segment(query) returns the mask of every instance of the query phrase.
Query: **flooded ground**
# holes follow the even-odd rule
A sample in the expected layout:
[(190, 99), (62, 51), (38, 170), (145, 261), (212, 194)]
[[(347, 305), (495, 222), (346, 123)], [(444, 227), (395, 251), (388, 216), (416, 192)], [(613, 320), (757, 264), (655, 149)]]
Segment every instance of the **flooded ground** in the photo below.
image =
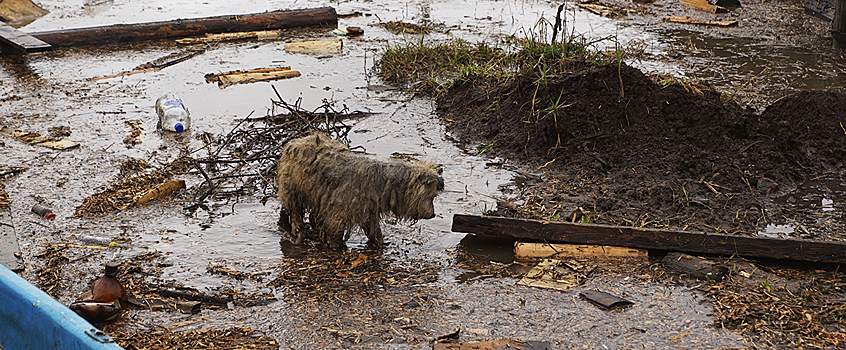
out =
[[(711, 307), (702, 295), (685, 285), (654, 283), (654, 263), (604, 267), (572, 293), (515, 286), (519, 272), (501, 272), (499, 266), (510, 263), (511, 241), (482, 239), (450, 232), (452, 213), (478, 214), (494, 208), (501, 186), (511, 186), (516, 174), (510, 170), (489, 167), (485, 153), (454, 143), (435, 114), (434, 102), (385, 85), (371, 71), (376, 55), (387, 44), (453, 38), (495, 41), (509, 35), (529, 37), (539, 18), (553, 19), (558, 3), (539, 1), (288, 2), (116, 1), (78, 1), (40, 1), (50, 14), (21, 29), (30, 32), (80, 27), (325, 6), (358, 11), (363, 15), (339, 19), (339, 27), (360, 26), (366, 31), (362, 38), (343, 38), (343, 52), (330, 55), (303, 55), (284, 52), (284, 40), (335, 37), (326, 30), (292, 31), (280, 41), (251, 41), (213, 45), (194, 58), (157, 72), (91, 82), (89, 78), (116, 74), (183, 48), (170, 42), (59, 50), (40, 54), (0, 57), (0, 125), (46, 133), (51, 127), (66, 126), (72, 132), (66, 139), (81, 143), (78, 150), (58, 151), (0, 138), (0, 165), (25, 166), (30, 170), (5, 180), (26, 269), (21, 275), (36, 284), (45, 244), (71, 244), (61, 249), (69, 260), (57, 298), (66, 305), (80, 295), (106, 260), (120, 260), (156, 250), (164, 255), (160, 278), (212, 293), (232, 289), (244, 294), (272, 293), (278, 301), (251, 307), (235, 306), (206, 310), (193, 317), (172, 312), (132, 310), (118, 327), (141, 329), (167, 324), (172, 330), (234, 326), (254, 328), (278, 341), (280, 348), (429, 348), (431, 339), (461, 329), (462, 342), (503, 338), (548, 341), (556, 348), (734, 348), (751, 346), (752, 339), (712, 326)], [(374, 114), (355, 122), (349, 140), (382, 159), (396, 153), (443, 163), (446, 192), (435, 200), (437, 218), (412, 224), (385, 224), (387, 268), (426, 274), (436, 270), (434, 279), (386, 285), (377, 290), (337, 289), (332, 294), (316, 296), (267, 283), (279, 277), (286, 259), (316, 259), (320, 253), (288, 254), (279, 239), (285, 237), (277, 227), (278, 203), (272, 193), (211, 202), (205, 210), (182, 211), (190, 203), (177, 200), (155, 201), (120, 213), (91, 218), (73, 217), (75, 207), (116, 179), (121, 162), (135, 157), (156, 165), (172, 161), (182, 149), (198, 150), (202, 133), (226, 135), (242, 117), (268, 115), (275, 97), (272, 84), (289, 103), (301, 98), (305, 109), (317, 108), (324, 100)], [(614, 20), (584, 12), (567, 2), (568, 26), (590, 38), (616, 37), (622, 43), (644, 43), (645, 56), (632, 59), (632, 64), (645, 70), (704, 80), (761, 106), (795, 90), (843, 87), (843, 62), (834, 55), (785, 40), (752, 38), (733, 29), (718, 35), (692, 27), (663, 26), (658, 16)], [(203, 75), (231, 70), (285, 66), (301, 71), (302, 77), (270, 83), (254, 83), (221, 88), (204, 80)], [(167, 92), (176, 92), (192, 112), (192, 130), (176, 136), (156, 131), (154, 99)], [(802, 210), (843, 210), (843, 182), (826, 178), (784, 198)], [(596, 288), (636, 302), (631, 308), (605, 312), (579, 298), (578, 290)], [(432, 25), (437, 31), (425, 36), (392, 34), (377, 23), (395, 21)], [(240, 280), (208, 272), (211, 265), (253, 274), (260, 273), (266, 278)], [(139, 120), (142, 125), (141, 144), (128, 146), (122, 142), (129, 132), (125, 122)], [(53, 208), (59, 219), (46, 222), (28, 211), (37, 202)], [(119, 247), (104, 249), (86, 248), (100, 239), (119, 241)], [(347, 244), (352, 250), (364, 249), (364, 239), (357, 235)], [(652, 8), (680, 11), (675, 3), (659, 2)], [(795, 9), (796, 2), (754, 5)], [(202, 183), (200, 176), (184, 176), (189, 187)], [(599, 41), (599, 47), (614, 47), (610, 41)]]

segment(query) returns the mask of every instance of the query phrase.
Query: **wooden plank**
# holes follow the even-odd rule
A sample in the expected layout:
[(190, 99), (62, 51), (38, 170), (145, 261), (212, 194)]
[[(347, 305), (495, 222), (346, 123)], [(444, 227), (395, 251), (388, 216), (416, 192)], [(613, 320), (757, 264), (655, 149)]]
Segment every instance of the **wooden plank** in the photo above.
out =
[(668, 16), (665, 20), (669, 22), (677, 23), (690, 24), (706, 25), (717, 26), (721, 26), (725, 27), (737, 25), (738, 22), (734, 20), (730, 21), (720, 21), (700, 20), (685, 16)]
[(840, 242), (785, 239), (739, 235), (729, 235), (620, 226), (545, 221), (455, 214), (453, 218), (452, 231), (459, 232), (503, 236), (569, 243), (611, 245), (645, 249), (652, 249), (703, 254), (736, 255), (746, 257), (767, 258), (830, 263), (846, 263), (846, 243)]
[(13, 48), (18, 51), (27, 53), (48, 51), (52, 49), (51, 45), (41, 40), (31, 36), (8, 25), (0, 21), (0, 42), (1, 42)]
[(560, 244), (515, 242), (514, 249), (514, 259), (521, 261), (530, 261), (542, 259), (586, 258), (589, 259), (605, 259), (624, 258), (629, 259), (644, 260), (648, 258), (648, 251), (644, 250), (624, 247), (596, 245)]
[(24, 269), (23, 261), (20, 257), (20, 251), (14, 227), (11, 218), (11, 214), (8, 208), (4, 208), (0, 207), (0, 264), (13, 271), (18, 272)]
[(833, 44), (834, 48), (842, 49), (846, 49), (846, 0), (836, 0), (834, 15), (830, 30), (833, 38)]
[(337, 27), (337, 15), (333, 7), (323, 7), (321, 8), (280, 11), (240, 15), (230, 15), (192, 19), (182, 19), (170, 21), (135, 24), (122, 24), (107, 26), (40, 32), (29, 34), (56, 47), (66, 47), (136, 42), (140, 41), (199, 36), (210, 33), (240, 32), (310, 27)]
[(17, 28), (23, 27), (48, 13), (50, 13), (29, 0), (2, 0), (0, 3), (0, 17), (5, 22)]

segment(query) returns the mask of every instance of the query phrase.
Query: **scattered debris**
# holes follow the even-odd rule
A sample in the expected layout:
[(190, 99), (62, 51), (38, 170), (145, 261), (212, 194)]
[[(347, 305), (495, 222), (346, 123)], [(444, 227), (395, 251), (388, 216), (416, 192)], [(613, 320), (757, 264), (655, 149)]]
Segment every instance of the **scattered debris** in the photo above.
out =
[(595, 265), (573, 260), (566, 261), (551, 259), (544, 259), (523, 276), (523, 278), (516, 284), (529, 286), (567, 291), (576, 286), (581, 284), (588, 275), (595, 269)]
[(827, 23), (832, 21), (834, 17), (835, 10), (835, 6), (832, 2), (825, 0), (812, 0), (804, 6), (805, 10), (805, 13), (809, 14), (822, 20)]
[(579, 293), (580, 297), (581, 297), (603, 308), (608, 309), (613, 309), (630, 306), (634, 304), (633, 302), (629, 301), (607, 293), (595, 290), (587, 290)]
[(265, 30), (263, 31), (237, 32), (233, 33), (224, 33), (214, 34), (206, 33), (204, 37), (194, 38), (187, 38), (177, 39), (176, 42), (180, 44), (203, 44), (242, 40), (250, 40), (254, 39), (259, 40), (275, 40), (281, 38), (282, 34), (282, 30)]
[(551, 348), (549, 342), (533, 341), (523, 341), (511, 339), (500, 339), (498, 340), (466, 343), (462, 344), (450, 343), (435, 343), (433, 346), (433, 350), (550, 350)]
[(707, 25), (728, 27), (729, 26), (734, 26), (738, 23), (736, 20), (726, 21), (699, 20), (687, 16), (668, 16), (665, 20), (669, 22), (677, 23)]
[(535, 243), (515, 242), (514, 249), (514, 259), (520, 261), (535, 261), (541, 259), (559, 259), (570, 258), (609, 259), (620, 258), (641, 260), (645, 261), (648, 257), (648, 251), (639, 249), (611, 246), (565, 244)]
[(163, 196), (185, 187), (183, 180), (167, 180), (173, 175), (175, 170), (181, 169), (184, 165), (185, 158), (179, 158), (166, 167), (146, 174), (135, 176), (113, 184), (106, 190), (95, 194), (85, 199), (81, 205), (77, 207), (74, 215), (80, 217), (86, 217), (105, 213), (121, 211), (145, 201)]
[(579, 2), (577, 6), (597, 15), (605, 17), (612, 18), (626, 16), (631, 13), (637, 12), (634, 10), (611, 4), (607, 4), (596, 1), (588, 1), (586, 2)]
[(727, 275), (729, 269), (714, 261), (703, 258), (680, 253), (669, 253), (662, 259), (662, 263), (669, 272), (675, 274), (689, 276), (696, 279), (712, 282), (714, 281), (719, 282)]
[(342, 39), (319, 39), (317, 40), (306, 40), (289, 42), (285, 43), (285, 50), (293, 53), (310, 54), (328, 54), (341, 52), (343, 45)]
[(128, 332), (117, 329), (109, 333), (117, 344), (128, 350), (159, 349), (241, 349), (274, 350), (279, 349), (279, 344), (273, 339), (263, 334), (259, 331), (248, 328), (206, 329), (175, 332), (164, 327), (157, 326), (153, 329), (139, 332)]
[(400, 21), (392, 21), (384, 23), (380, 23), (381, 26), (395, 34), (427, 34), (431, 32), (430, 28), (419, 25), (408, 23)]
[(57, 150), (70, 150), (79, 147), (79, 143), (71, 141), (64, 140), (60, 138), (48, 136), (42, 136), (39, 132), (23, 131), (9, 127), (2, 127), (0, 130), (0, 135), (10, 137), (31, 145), (41, 146)]
[(140, 137), (142, 133), (143, 129), (143, 121), (139, 119), (125, 121), (125, 124), (129, 131), (128, 135), (124, 138), (123, 143), (130, 147), (141, 143)]
[(257, 82), (262, 81), (270, 81), (298, 77), (301, 75), (299, 71), (291, 70), (291, 67), (280, 67), (278, 68), (261, 68), (257, 69), (232, 71), (214, 74), (210, 73), (205, 75), (205, 79), (207, 83), (217, 82), (219, 86), (224, 88), (232, 85)]

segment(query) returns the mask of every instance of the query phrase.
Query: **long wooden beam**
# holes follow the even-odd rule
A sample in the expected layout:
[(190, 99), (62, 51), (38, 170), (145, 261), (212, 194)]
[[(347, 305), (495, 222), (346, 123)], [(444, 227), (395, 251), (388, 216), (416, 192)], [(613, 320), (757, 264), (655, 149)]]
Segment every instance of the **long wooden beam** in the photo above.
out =
[(452, 231), (470, 233), (570, 243), (608, 245), (703, 254), (736, 255), (746, 257), (785, 259), (803, 261), (846, 264), (846, 242), (821, 241), (715, 234), (696, 232), (664, 230), (634, 227), (545, 221), (455, 214), (453, 218)]
[(209, 33), (243, 32), (308, 27), (337, 27), (337, 14), (334, 8), (330, 7), (321, 8), (280, 11), (240, 15), (230, 15), (192, 19), (182, 19), (170, 21), (133, 24), (126, 24), (30, 33), (30, 35), (43, 41), (55, 47), (64, 47), (124, 43), (203, 35)]
[(33, 37), (15, 28), (4, 23), (0, 22), (0, 42), (11, 47), (17, 51), (26, 53), (35, 52), (47, 51), (52, 49), (51, 45), (48, 44), (43, 41)]

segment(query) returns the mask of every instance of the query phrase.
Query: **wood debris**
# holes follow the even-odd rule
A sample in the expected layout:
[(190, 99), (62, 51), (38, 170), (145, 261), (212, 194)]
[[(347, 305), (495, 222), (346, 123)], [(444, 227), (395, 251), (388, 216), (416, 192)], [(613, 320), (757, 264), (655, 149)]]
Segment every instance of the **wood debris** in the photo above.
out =
[(567, 261), (551, 259), (544, 259), (523, 276), (523, 278), (516, 284), (536, 287), (567, 291), (580, 284), (594, 269), (595, 265), (574, 260)]
[(176, 42), (180, 44), (188, 44), (211, 43), (242, 40), (250, 40), (254, 39), (259, 40), (275, 40), (280, 38), (283, 30), (269, 30), (267, 31), (235, 32), (236, 33), (222, 33), (216, 34), (206, 33), (204, 37), (176, 39)]
[(341, 52), (343, 47), (343, 43), (341, 39), (321, 39), (319, 40), (308, 40), (288, 42), (285, 45), (285, 51), (304, 54), (328, 54)]
[(291, 70), (291, 67), (281, 67), (277, 68), (263, 68), (248, 70), (240, 70), (214, 74), (210, 73), (205, 75), (205, 79), (207, 83), (217, 82), (220, 87), (227, 87), (232, 85), (265, 81), (270, 81), (298, 77), (301, 75), (299, 71)]
[(381, 26), (395, 34), (427, 34), (431, 32), (431, 29), (427, 27), (415, 24), (398, 21), (392, 21), (384, 23), (380, 23)]
[(79, 143), (62, 139), (60, 138), (49, 136), (42, 136), (40, 133), (32, 131), (24, 131), (12, 128), (13, 127), (2, 127), (0, 130), (0, 135), (13, 138), (25, 143), (49, 148), (57, 150), (70, 150), (79, 147)]
[(248, 328), (233, 328), (219, 329), (211, 328), (207, 329), (175, 332), (163, 327), (156, 327), (151, 330), (131, 333), (117, 330), (110, 333), (117, 344), (128, 350), (169, 349), (201, 349), (214, 350), (237, 349), (276, 350), (279, 346), (274, 339), (256, 330)]
[(738, 22), (735, 20), (727, 21), (705, 20), (700, 20), (696, 19), (686, 16), (668, 16), (665, 20), (669, 22), (677, 23), (690, 24), (706, 25), (727, 27), (730, 26), (735, 26)]

